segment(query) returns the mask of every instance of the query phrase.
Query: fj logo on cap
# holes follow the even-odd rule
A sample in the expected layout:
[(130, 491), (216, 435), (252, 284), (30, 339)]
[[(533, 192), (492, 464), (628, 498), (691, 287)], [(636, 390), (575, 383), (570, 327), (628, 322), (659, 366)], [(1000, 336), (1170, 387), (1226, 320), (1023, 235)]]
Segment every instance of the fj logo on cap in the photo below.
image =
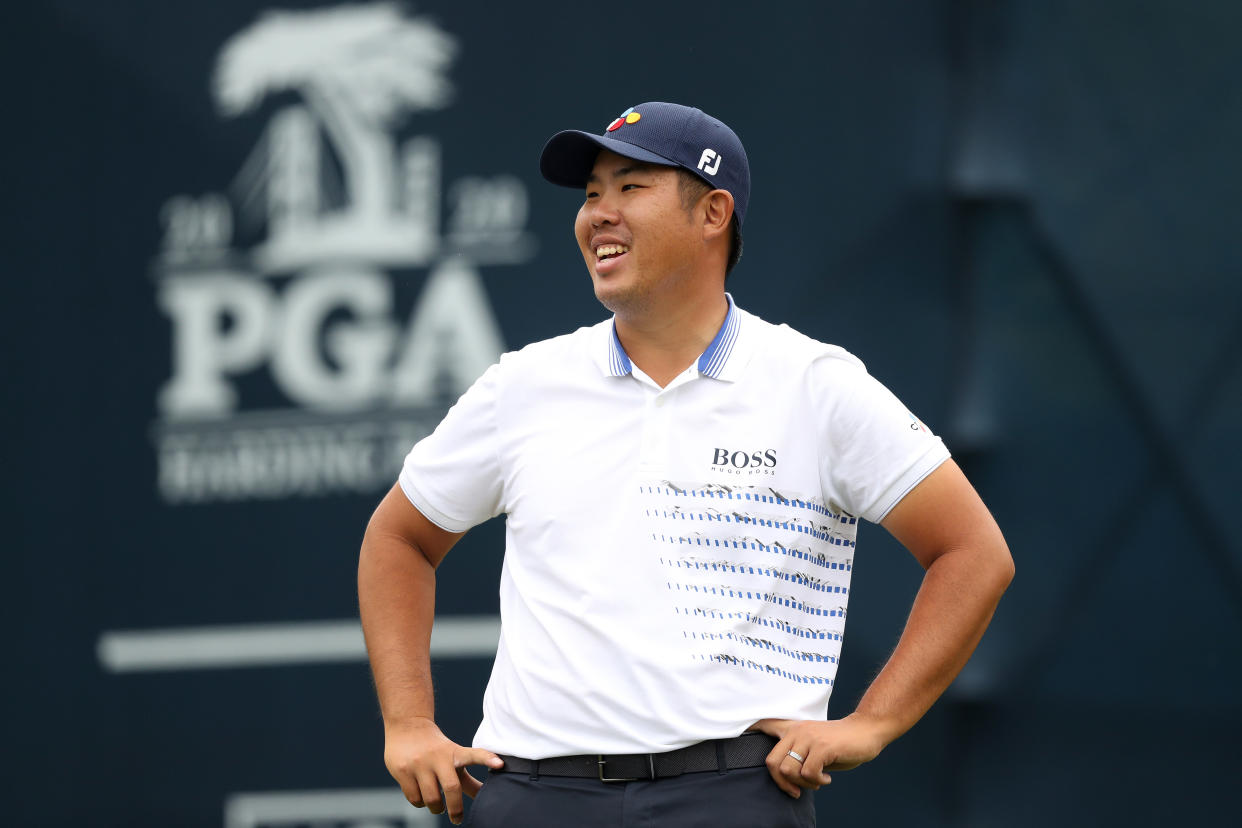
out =
[(711, 149), (704, 149), (699, 162), (697, 168), (709, 175), (715, 175), (719, 168), (722, 156)]

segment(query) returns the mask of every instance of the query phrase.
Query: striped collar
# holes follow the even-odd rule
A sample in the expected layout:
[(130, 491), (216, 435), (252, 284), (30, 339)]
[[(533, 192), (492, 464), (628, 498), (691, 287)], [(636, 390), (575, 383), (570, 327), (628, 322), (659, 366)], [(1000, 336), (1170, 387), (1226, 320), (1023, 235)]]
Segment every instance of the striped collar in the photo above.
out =
[[(730, 294), (726, 293), (728, 309), (725, 319), (715, 337), (697, 361), (697, 368), (700, 374), (717, 379), (730, 379), (723, 374), (735, 347), (741, 326), (741, 312), (736, 307)], [(616, 378), (632, 373), (633, 366), (618, 337), (614, 319), (609, 329), (611, 333), (608, 339), (608, 373)]]

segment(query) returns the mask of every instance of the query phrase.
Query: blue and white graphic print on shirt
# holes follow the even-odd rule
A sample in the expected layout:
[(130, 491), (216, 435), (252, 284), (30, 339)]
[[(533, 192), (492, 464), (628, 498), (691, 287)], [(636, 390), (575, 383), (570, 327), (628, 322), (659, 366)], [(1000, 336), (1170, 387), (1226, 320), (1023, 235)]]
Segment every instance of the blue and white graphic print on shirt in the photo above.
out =
[(639, 486), (640, 503), (662, 566), (680, 629), (670, 631), (696, 643), (692, 658), (775, 675), (802, 684), (833, 685), (844, 629), (858, 519), (827, 507), (821, 500), (763, 486), (710, 484), (699, 485), (662, 481)]

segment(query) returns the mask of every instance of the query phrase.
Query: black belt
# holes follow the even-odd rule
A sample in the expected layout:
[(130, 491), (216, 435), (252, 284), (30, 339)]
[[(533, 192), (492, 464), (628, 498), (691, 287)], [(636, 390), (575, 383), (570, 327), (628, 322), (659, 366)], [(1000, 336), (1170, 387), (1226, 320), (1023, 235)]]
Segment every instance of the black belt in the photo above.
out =
[(491, 769), (492, 773), (506, 772), (528, 774), (535, 778), (541, 775), (592, 778), (605, 782), (624, 782), (672, 777), (687, 773), (727, 770), (762, 766), (778, 740), (764, 733), (750, 732), (734, 738), (706, 741), (668, 752), (650, 754), (594, 755), (578, 755), (532, 760), (500, 754), (505, 766), (499, 769)]

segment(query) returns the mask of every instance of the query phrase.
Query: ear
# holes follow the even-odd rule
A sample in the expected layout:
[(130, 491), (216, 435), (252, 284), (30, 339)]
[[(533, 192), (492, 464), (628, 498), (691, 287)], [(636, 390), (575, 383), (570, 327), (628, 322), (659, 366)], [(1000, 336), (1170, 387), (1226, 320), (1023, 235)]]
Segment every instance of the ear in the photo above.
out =
[(703, 203), (704, 213), (704, 237), (710, 239), (720, 235), (728, 236), (731, 230), (731, 221), (735, 204), (732, 195), (724, 190), (717, 189), (705, 194)]

